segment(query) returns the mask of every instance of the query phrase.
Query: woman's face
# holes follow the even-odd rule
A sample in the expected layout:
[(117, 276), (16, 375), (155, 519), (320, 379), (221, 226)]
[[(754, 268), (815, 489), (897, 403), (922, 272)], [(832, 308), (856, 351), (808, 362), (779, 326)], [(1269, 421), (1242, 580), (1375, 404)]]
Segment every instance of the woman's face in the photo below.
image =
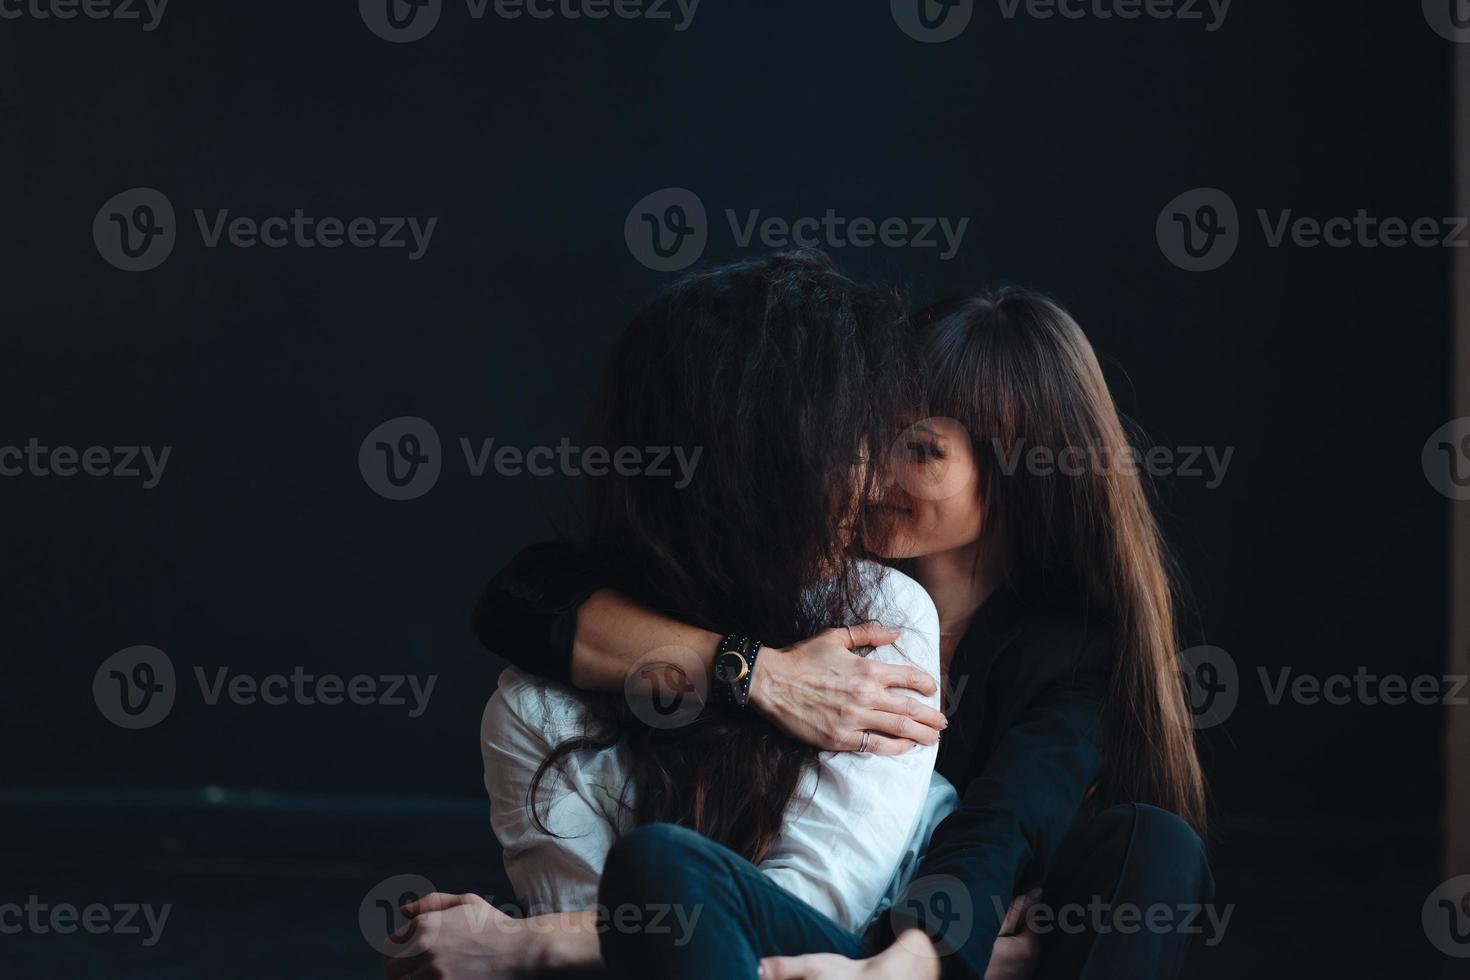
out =
[(965, 428), (953, 419), (932, 417), (911, 423), (897, 439), (889, 456), (883, 498), (875, 502), (892, 520), (892, 530), (882, 556), (891, 559), (919, 557), (973, 545), (979, 539), (983, 526), (983, 511), (979, 491), (979, 472), (970, 437)]

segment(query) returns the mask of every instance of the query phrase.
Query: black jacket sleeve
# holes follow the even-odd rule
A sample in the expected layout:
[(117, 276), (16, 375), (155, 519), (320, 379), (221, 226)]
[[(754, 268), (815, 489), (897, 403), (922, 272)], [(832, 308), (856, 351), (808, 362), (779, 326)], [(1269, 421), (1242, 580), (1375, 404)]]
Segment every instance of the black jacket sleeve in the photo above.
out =
[(1054, 854), (1073, 824), (1102, 768), (1102, 712), (1109, 647), (1103, 642), (1090, 642), (1079, 652), (1070, 669), (1029, 702), (1006, 729), (979, 772), (961, 790), (961, 807), (940, 824), (905, 896), (893, 910), (898, 923), (910, 920), (929, 934), (943, 953), (957, 955), (971, 976), (983, 977), (1008, 905), (1022, 886), (1041, 881)]
[(580, 544), (558, 540), (534, 544), (522, 550), (488, 582), (475, 605), (472, 620), (472, 631), (487, 649), (529, 673), (570, 685), (571, 667), (578, 612), (588, 597), (607, 584)]

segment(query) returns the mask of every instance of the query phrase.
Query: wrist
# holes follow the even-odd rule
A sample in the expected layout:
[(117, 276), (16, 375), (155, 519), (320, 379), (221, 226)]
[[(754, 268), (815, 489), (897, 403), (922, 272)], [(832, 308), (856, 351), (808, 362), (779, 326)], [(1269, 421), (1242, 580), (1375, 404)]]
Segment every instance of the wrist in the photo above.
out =
[(940, 980), (944, 973), (942, 960), (936, 947), (930, 936), (921, 929), (911, 928), (900, 934), (889, 948), (881, 955), (902, 961), (904, 976), (931, 980)]
[(560, 967), (563, 958), (558, 943), (556, 930), (552, 928), (535, 928), (529, 924), (539, 919), (544, 920), (549, 927), (551, 916), (540, 916), (533, 919), (519, 920), (519, 934), (513, 937), (518, 954), (514, 972), (521, 977), (537, 976)]
[(775, 678), (785, 664), (784, 649), (770, 647), (764, 647), (752, 668), (748, 699), (748, 707), (768, 717), (772, 711), (774, 688), (780, 683)]
[(514, 937), (521, 952), (513, 968), (523, 976), (540, 976), (549, 972), (590, 967), (602, 962), (594, 909), (580, 912), (547, 914), (517, 921), (521, 932)]
[(760, 662), (763, 645), (759, 639), (740, 633), (729, 633), (722, 638), (713, 663), (712, 676), (711, 701), (716, 705), (735, 714), (742, 713), (750, 706), (755, 674)]

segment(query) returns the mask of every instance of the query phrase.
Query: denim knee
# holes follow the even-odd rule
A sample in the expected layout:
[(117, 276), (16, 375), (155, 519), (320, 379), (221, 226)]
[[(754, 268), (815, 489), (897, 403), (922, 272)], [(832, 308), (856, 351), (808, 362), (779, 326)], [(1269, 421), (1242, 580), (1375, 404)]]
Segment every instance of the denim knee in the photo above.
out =
[(1140, 862), (1153, 873), (1148, 878), (1172, 881), (1180, 893), (1177, 897), (1181, 901), (1208, 901), (1213, 895), (1214, 885), (1204, 842), (1190, 824), (1174, 813), (1149, 804), (1123, 804), (1099, 813), (1095, 823), (1100, 833), (1126, 840), (1130, 862)]
[(676, 901), (684, 887), (694, 881), (698, 870), (706, 864), (711, 842), (693, 830), (667, 823), (654, 823), (637, 827), (626, 833), (612, 846), (606, 859), (599, 889), (599, 901), (605, 907), (634, 903)]

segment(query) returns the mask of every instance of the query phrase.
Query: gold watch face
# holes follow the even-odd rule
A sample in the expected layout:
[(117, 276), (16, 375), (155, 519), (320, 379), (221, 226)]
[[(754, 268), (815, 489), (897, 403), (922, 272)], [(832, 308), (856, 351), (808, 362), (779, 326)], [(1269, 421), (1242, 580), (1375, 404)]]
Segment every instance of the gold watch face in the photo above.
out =
[(720, 655), (715, 666), (715, 672), (717, 679), (728, 684), (733, 684), (743, 679), (748, 672), (749, 666), (743, 655), (736, 651), (726, 651)]

